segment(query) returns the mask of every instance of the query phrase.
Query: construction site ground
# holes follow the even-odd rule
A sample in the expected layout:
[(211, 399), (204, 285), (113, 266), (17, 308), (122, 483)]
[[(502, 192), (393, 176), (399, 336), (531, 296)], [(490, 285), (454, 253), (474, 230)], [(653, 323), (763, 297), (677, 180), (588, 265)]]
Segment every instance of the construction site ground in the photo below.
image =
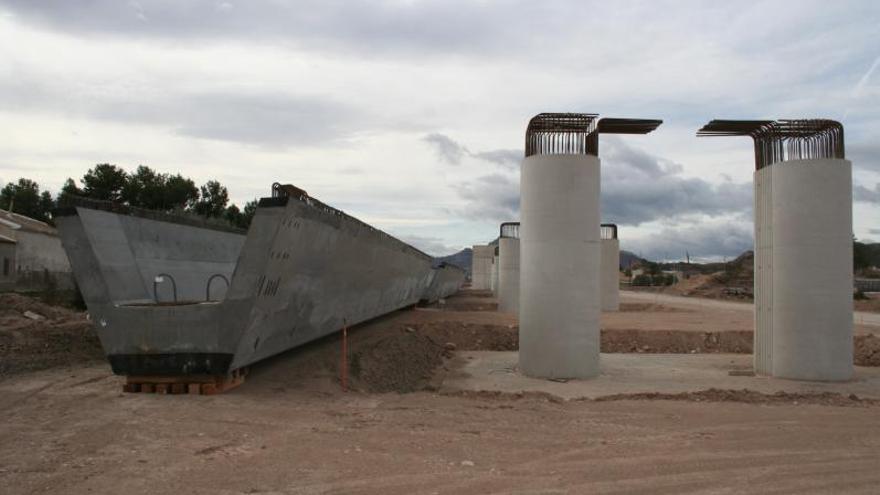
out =
[[(241, 387), (215, 396), (134, 394), (122, 393), (123, 378), (112, 375), (107, 364), (96, 357), (94, 336), (84, 315), (18, 299), (0, 299), (0, 483), (3, 493), (176, 493), (356, 493), (408, 494), (413, 493), (877, 493), (880, 481), (880, 366), (880, 328), (870, 318), (858, 326), (854, 347), (858, 364), (856, 379), (844, 384), (816, 384), (747, 376), (753, 322), (749, 305), (660, 295), (623, 293), (621, 312), (603, 314), (603, 376), (595, 380), (560, 382), (525, 378), (516, 373), (517, 323), (515, 316), (496, 312), (496, 302), (484, 293), (468, 290), (438, 306), (400, 311), (349, 331), (349, 391), (340, 388), (341, 337), (337, 334), (256, 364)], [(36, 320), (22, 316), (29, 310), (45, 318)]]

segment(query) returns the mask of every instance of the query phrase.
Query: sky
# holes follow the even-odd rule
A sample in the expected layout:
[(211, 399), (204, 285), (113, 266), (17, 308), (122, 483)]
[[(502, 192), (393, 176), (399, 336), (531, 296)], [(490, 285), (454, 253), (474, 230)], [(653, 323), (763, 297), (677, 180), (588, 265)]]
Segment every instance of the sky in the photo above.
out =
[(712, 118), (741, 119), (830, 118), (845, 124), (847, 158), (853, 161), (854, 233), (860, 240), (880, 242), (880, 1), (864, 1), (510, 1), (421, 1), (139, 0), (0, 0), (0, 185), (27, 176), (55, 194), (69, 176), (78, 180), (95, 163), (113, 163), (131, 171), (139, 165), (192, 177), (198, 183), (219, 179), (237, 204), (269, 194), (271, 182), (293, 183), (317, 198), (433, 254), (443, 255), (496, 238), (500, 222), (518, 220), (519, 176), (527, 120), (539, 112), (588, 112), (604, 116), (664, 119), (664, 125), (648, 136), (602, 136), (602, 221), (618, 223), (622, 248), (653, 259), (719, 259), (733, 257), (752, 247), (753, 144), (749, 138), (695, 138), (695, 131)]

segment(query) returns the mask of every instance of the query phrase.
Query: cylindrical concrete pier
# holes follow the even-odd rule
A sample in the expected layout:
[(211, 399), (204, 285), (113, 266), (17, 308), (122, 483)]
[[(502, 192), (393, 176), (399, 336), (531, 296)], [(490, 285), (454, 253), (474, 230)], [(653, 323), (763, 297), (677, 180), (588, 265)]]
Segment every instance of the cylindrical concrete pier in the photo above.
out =
[(472, 254), (471, 288), (478, 290), (489, 290), (491, 287), (492, 261), (494, 254), (494, 247), (486, 245), (474, 245)]
[(519, 368), (525, 375), (550, 378), (586, 378), (599, 375), (599, 326), (600, 310), (599, 291), (600, 249), (599, 231), (600, 217), (600, 161), (595, 155), (579, 154), (535, 154), (524, 159), (521, 174), (520, 290)]
[(783, 120), (712, 120), (697, 132), (698, 136), (750, 136), (754, 141), (755, 157), (754, 192), (755, 236), (754, 286), (755, 312), (754, 365), (756, 373), (791, 379), (831, 381), (848, 380), (853, 374), (853, 320), (852, 165), (845, 159), (844, 130), (840, 122), (827, 119), (787, 119)]
[(613, 224), (601, 224), (601, 269), (600, 298), (602, 311), (619, 311), (620, 258), (618, 234), (617, 226)]
[(772, 368), (774, 376), (795, 379), (833, 381), (850, 379), (853, 372), (853, 322), (852, 183), (851, 163), (847, 160), (823, 158), (786, 161), (771, 165), (772, 172)]
[(520, 282), (520, 254), (519, 223), (502, 223), (499, 241), (499, 261), (498, 304), (499, 312), (517, 313), (519, 308)]

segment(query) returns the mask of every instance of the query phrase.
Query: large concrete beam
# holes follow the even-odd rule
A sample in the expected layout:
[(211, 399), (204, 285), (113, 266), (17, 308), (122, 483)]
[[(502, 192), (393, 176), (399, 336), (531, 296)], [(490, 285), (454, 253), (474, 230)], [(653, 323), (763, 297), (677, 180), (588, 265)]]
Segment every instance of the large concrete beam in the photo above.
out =
[[(431, 257), (378, 230), (310, 197), (263, 198), (246, 237), (187, 223), (142, 217), (132, 212), (118, 213), (77, 206), (58, 217), (59, 231), (114, 372), (121, 374), (222, 374), (352, 325), (419, 302), (431, 275)], [(156, 272), (166, 273), (178, 283), (178, 303), (157, 304), (149, 294)], [(225, 296), (205, 301), (209, 274), (222, 267), (232, 282)]]
[(430, 276), (428, 285), (422, 298), (422, 301), (429, 303), (444, 299), (458, 292), (463, 284), (465, 279), (465, 270), (457, 266), (446, 263), (441, 263), (440, 265), (433, 267)]

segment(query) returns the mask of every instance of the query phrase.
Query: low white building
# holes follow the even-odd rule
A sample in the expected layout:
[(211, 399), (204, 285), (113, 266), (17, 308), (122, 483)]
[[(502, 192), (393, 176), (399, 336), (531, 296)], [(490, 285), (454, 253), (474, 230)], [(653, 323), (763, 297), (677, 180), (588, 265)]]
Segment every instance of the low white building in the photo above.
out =
[(73, 287), (71, 270), (67, 256), (61, 245), (56, 229), (44, 222), (12, 212), (0, 210), (0, 290), (42, 290), (52, 285), (59, 289), (69, 289)]

